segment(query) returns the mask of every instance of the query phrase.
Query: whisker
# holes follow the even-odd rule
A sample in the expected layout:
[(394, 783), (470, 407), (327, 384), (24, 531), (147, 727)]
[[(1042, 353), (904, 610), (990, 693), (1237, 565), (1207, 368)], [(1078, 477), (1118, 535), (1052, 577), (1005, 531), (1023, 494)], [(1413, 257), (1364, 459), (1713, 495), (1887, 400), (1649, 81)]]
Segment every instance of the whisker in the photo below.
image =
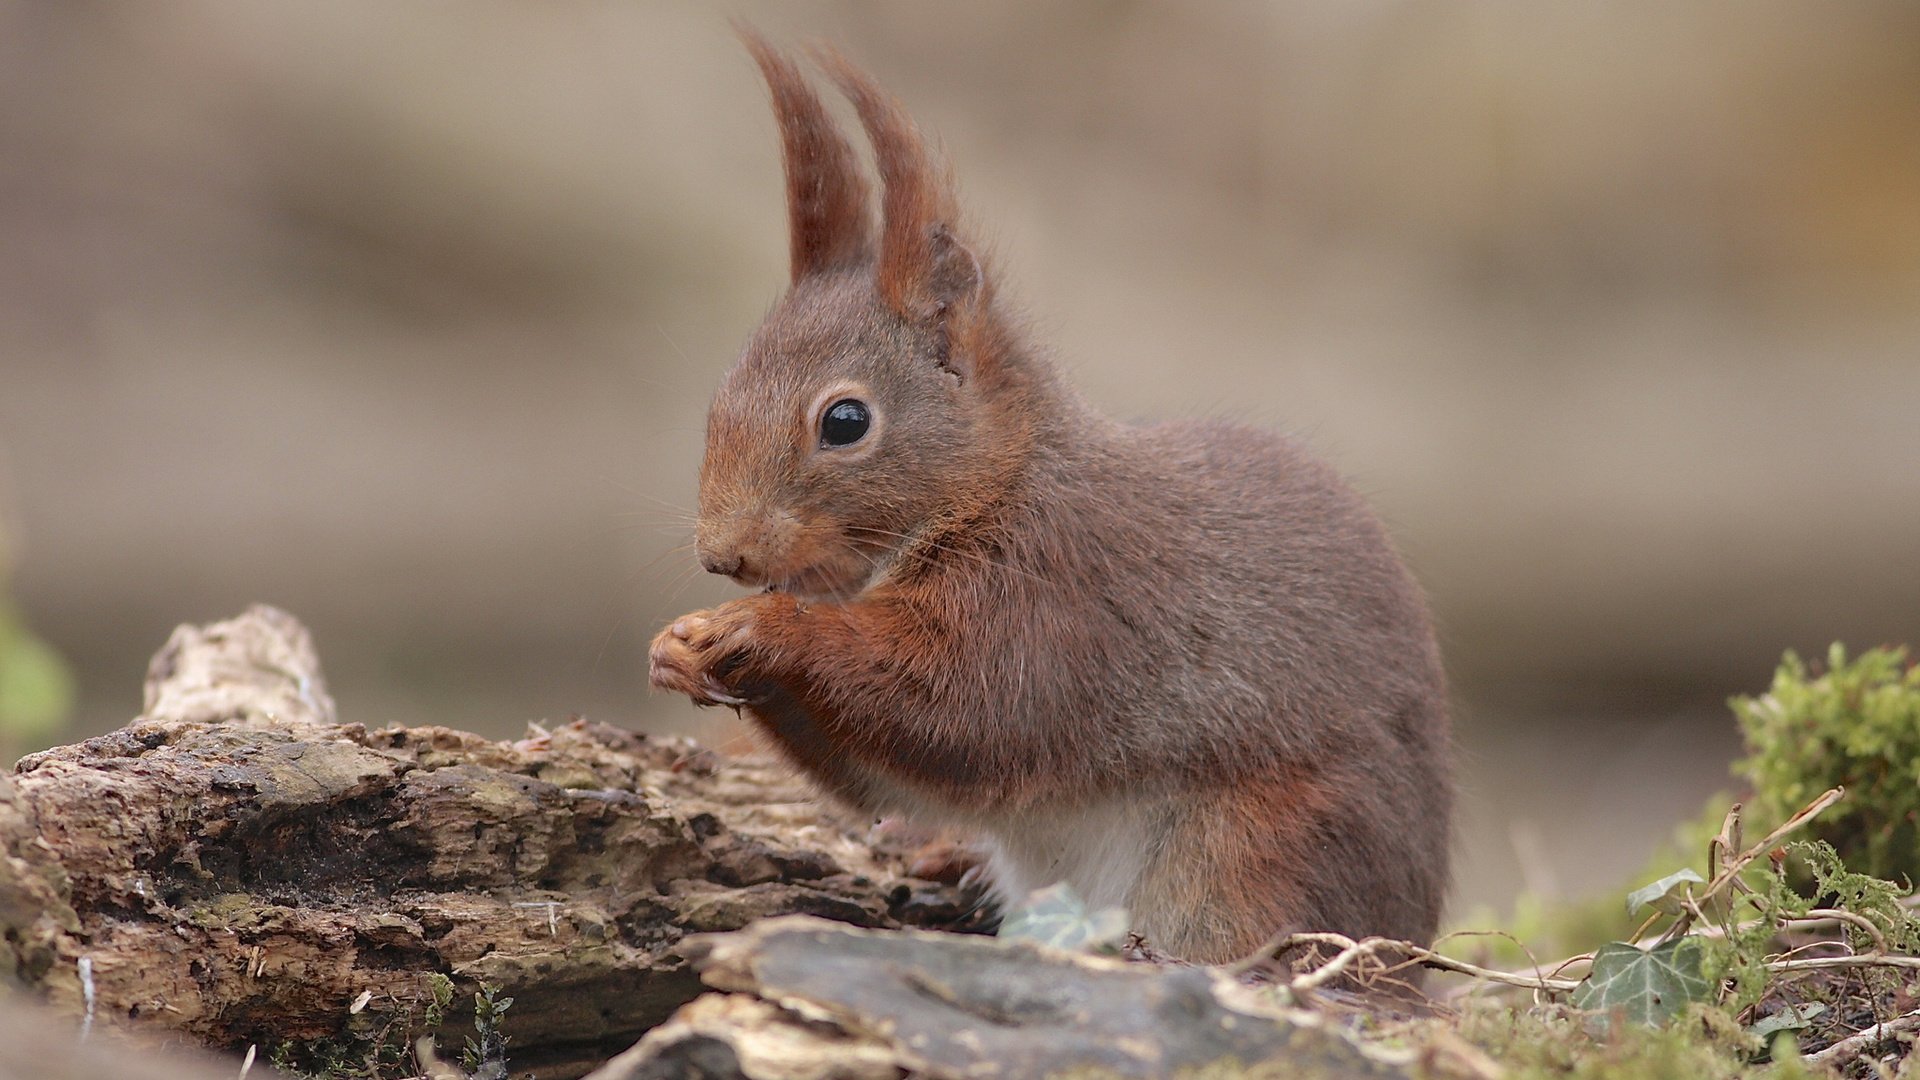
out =
[(704, 571), (700, 566), (694, 565), (685, 569), (681, 579), (674, 588), (668, 599), (669, 606), (676, 603), (685, 590), (698, 579)]
[(661, 569), (664, 562), (672, 557), (684, 554), (692, 550), (695, 546), (693, 541), (688, 540), (664, 550), (641, 566), (628, 577), (626, 584), (631, 585), (633, 581), (644, 575), (651, 574)]
[(634, 492), (634, 497), (653, 503), (653, 509), (646, 511), (642, 509), (632, 509), (632, 511), (620, 511), (620, 513), (656, 513), (663, 510), (686, 521), (697, 521), (700, 512), (691, 507), (640, 492)]
[(658, 507), (691, 517), (696, 514), (696, 510), (643, 490), (607, 474), (602, 474), (600, 478), (602, 482), (618, 488), (627, 495), (653, 503)]
[(656, 323), (655, 328), (660, 335), (687, 366), (689, 368), (697, 368), (698, 366), (666, 329), (663, 324)]
[(614, 637), (632, 621), (636, 610), (633, 605), (620, 603), (620, 598), (635, 581), (657, 569), (668, 557), (691, 548), (694, 544), (690, 541), (669, 549), (625, 575), (620, 587), (608, 601), (619, 612), (603, 639), (588, 672), (589, 677), (596, 675)]
[(902, 540), (909, 545), (898, 550), (898, 554), (919, 557), (929, 565), (938, 565), (937, 561), (927, 558), (924, 552), (913, 551), (913, 546), (917, 545), (961, 557), (971, 558), (987, 566), (1008, 571), (1042, 584), (1054, 587), (1057, 583), (1010, 563), (994, 559), (984, 553), (955, 547), (910, 534), (866, 526), (855, 525), (846, 527), (849, 532)]
[(629, 605), (623, 607), (623, 613), (618, 616), (603, 638), (589, 671), (589, 677), (597, 675), (599, 667), (610, 648), (611, 642), (616, 635), (630, 623), (634, 615), (634, 609)]
[(699, 521), (701, 516), (680, 505), (667, 505), (661, 502), (659, 509), (617, 509), (612, 512), (612, 517), (638, 517), (644, 513), (659, 513), (663, 511), (675, 521)]
[[(664, 524), (644, 522), (631, 522), (627, 523), (615, 523), (591, 534), (595, 539), (610, 536), (626, 536), (640, 530), (647, 530), (657, 535), (668, 536), (683, 536), (688, 532), (689, 526), (682, 524)], [(684, 550), (693, 547), (693, 541), (689, 540), (675, 549)]]

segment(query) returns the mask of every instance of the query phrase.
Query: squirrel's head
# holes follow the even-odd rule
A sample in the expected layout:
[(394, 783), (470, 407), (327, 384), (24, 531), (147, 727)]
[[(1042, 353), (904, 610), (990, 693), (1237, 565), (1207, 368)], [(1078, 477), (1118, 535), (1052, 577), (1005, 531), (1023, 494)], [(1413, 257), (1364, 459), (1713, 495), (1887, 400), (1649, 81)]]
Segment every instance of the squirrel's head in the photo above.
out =
[(963, 517), (1004, 486), (1031, 440), (1031, 410), (1018, 407), (1028, 379), (1011, 360), (1007, 329), (993, 314), (985, 267), (957, 232), (952, 190), (906, 113), (868, 78), (834, 53), (821, 53), (818, 60), (853, 103), (873, 148), (881, 189), (879, 229), (873, 228), (866, 184), (850, 146), (795, 63), (743, 27), (740, 33), (767, 80), (782, 137), (791, 243), (791, 285), (725, 377), (710, 408), (700, 490), (697, 547), (704, 568), (740, 582), (813, 596), (846, 597), (862, 590), (902, 547), (941, 521)]

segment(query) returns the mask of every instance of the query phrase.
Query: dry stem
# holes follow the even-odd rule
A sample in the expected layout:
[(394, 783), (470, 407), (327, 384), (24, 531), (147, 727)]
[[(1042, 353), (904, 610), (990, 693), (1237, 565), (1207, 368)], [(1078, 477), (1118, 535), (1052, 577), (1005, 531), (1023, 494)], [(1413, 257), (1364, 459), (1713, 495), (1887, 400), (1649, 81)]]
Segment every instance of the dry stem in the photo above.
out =
[(1842, 1039), (1821, 1050), (1806, 1056), (1806, 1061), (1819, 1065), (1838, 1066), (1866, 1053), (1898, 1034), (1920, 1030), (1920, 1010), (1915, 1010)]
[(1297, 994), (1304, 994), (1338, 976), (1363, 958), (1387, 951), (1402, 953), (1428, 966), (1506, 985), (1553, 992), (1569, 992), (1578, 981), (1499, 971), (1460, 961), (1407, 941), (1375, 937), (1356, 940), (1337, 933), (1294, 933), (1277, 935), (1258, 951), (1224, 968), (1229, 974), (1243, 974), (1282, 951), (1302, 945), (1325, 944), (1337, 946), (1342, 950), (1324, 965), (1289, 982), (1288, 989)]
[(1719, 895), (1735, 885), (1746, 866), (1771, 850), (1778, 842), (1844, 797), (1844, 787), (1834, 787), (1816, 798), (1754, 845), (1730, 857), (1726, 854), (1740, 837), (1739, 805), (1730, 810), (1721, 832), (1710, 845), (1710, 851), (1721, 857), (1721, 867), (1698, 896), (1689, 894), (1688, 908), (1663, 936), (1663, 940), (1671, 940), (1685, 934), (1694, 920), (1694, 913), (1709, 906)]
[(1920, 970), (1920, 957), (1872, 952), (1839, 956), (1791, 959), (1774, 961), (1765, 965), (1768, 971), (1776, 974), (1814, 970), (1871, 967), (1894, 967)]

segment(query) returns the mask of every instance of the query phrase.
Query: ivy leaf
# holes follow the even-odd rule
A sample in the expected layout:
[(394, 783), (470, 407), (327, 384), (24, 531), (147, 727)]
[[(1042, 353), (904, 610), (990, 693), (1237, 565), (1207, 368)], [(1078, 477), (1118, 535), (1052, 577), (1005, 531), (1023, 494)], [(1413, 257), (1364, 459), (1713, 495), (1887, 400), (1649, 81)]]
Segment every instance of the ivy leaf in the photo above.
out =
[(1789, 1005), (1749, 1026), (1748, 1032), (1759, 1039), (1761, 1050), (1755, 1061), (1760, 1062), (1775, 1060), (1777, 1053), (1792, 1057), (1793, 1052), (1784, 1046), (1777, 1048), (1775, 1044), (1784, 1036), (1788, 1045), (1799, 1042), (1796, 1034), (1812, 1026), (1813, 1020), (1828, 1011), (1828, 1006), (1818, 1002), (1807, 1002), (1796, 1005)]
[(1687, 936), (1644, 951), (1630, 943), (1614, 942), (1602, 946), (1595, 954), (1589, 975), (1573, 990), (1572, 1004), (1579, 1009), (1601, 1012), (1617, 1012), (1630, 1022), (1653, 1027), (1681, 1013), (1689, 1003), (1709, 1001), (1715, 988), (1702, 970), (1706, 947), (1698, 937)]
[(1787, 1006), (1763, 1018), (1748, 1028), (1749, 1033), (1764, 1040), (1773, 1035), (1783, 1031), (1796, 1031), (1808, 1028), (1815, 1019), (1828, 1010), (1828, 1006), (1819, 1002), (1809, 1002)]
[(1705, 885), (1704, 879), (1696, 872), (1689, 868), (1684, 868), (1630, 893), (1626, 899), (1628, 914), (1634, 917), (1649, 908), (1666, 915), (1680, 915), (1683, 911), (1682, 902), (1685, 898), (1686, 886), (1690, 884)]
[(1006, 914), (997, 934), (1002, 938), (1032, 941), (1064, 950), (1095, 951), (1117, 945), (1129, 930), (1129, 919), (1125, 909), (1109, 908), (1092, 911), (1070, 886), (1063, 883), (1037, 890)]

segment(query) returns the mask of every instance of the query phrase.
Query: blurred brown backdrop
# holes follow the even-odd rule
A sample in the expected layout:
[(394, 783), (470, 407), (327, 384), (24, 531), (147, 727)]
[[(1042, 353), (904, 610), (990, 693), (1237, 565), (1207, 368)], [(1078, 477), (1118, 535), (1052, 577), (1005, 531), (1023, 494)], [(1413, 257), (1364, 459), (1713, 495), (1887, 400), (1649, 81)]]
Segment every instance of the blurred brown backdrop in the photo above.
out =
[[(1914, 639), (1920, 587), (1920, 14), (1914, 4), (1128, 3), (865, 4), (811, 0), (733, 8), (781, 40), (828, 37), (873, 70), (943, 139), (1005, 271), (1091, 397), (1123, 415), (1222, 411), (1304, 432), (1374, 496), (1436, 600), (1459, 693), (1466, 793), (1458, 904), (1610, 885), (1724, 779), (1734, 740), (1720, 700), (1761, 685), (1782, 648)], [(774, 134), (754, 71), (711, 4), (553, 1), (456, 5), (0, 2), (0, 495), (25, 613), (81, 676), (80, 731), (103, 730), (135, 713), (144, 660), (173, 626), (270, 600), (311, 623), (348, 719), (447, 723), (507, 734), (531, 718), (585, 714), (652, 729), (690, 729), (713, 716), (645, 695), (644, 640), (671, 615), (726, 597), (682, 552), (706, 397), (740, 341), (781, 288), (785, 254)]]

